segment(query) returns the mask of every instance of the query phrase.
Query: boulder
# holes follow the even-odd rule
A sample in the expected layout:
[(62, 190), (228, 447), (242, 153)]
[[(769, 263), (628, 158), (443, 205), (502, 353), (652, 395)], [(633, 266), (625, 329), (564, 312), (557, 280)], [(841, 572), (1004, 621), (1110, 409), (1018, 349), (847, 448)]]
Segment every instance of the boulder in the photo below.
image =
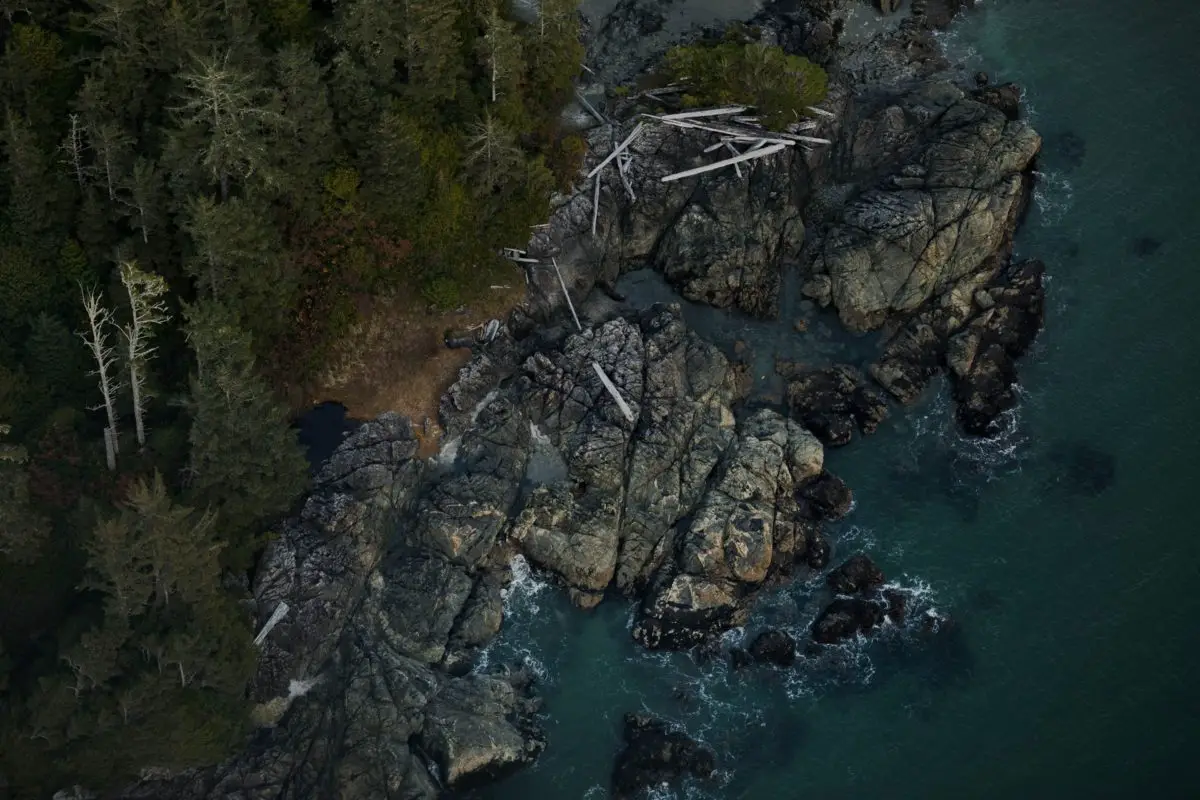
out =
[(881, 570), (864, 554), (856, 554), (833, 570), (826, 578), (826, 583), (829, 589), (838, 594), (865, 594), (883, 585), (884, 576)]
[(812, 624), (811, 633), (813, 640), (819, 644), (838, 644), (872, 632), (886, 617), (886, 606), (882, 601), (855, 596), (835, 598), (819, 615)]
[(788, 401), (793, 415), (826, 446), (838, 446), (848, 444), (856, 428), (866, 434), (873, 433), (887, 414), (887, 400), (884, 394), (868, 384), (866, 378), (857, 370), (848, 366), (840, 365), (827, 369), (804, 372), (792, 377), (788, 384)]
[(952, 340), (948, 360), (952, 375), (957, 418), (966, 432), (986, 436), (998, 416), (1014, 406), (1017, 401), (1015, 360), (1029, 348), (1042, 326), (1044, 313), (1044, 266), (1036, 260), (1010, 265), (1003, 275), (1001, 284), (988, 291), (994, 305), (976, 315)]
[(803, 518), (815, 522), (840, 519), (850, 511), (853, 501), (852, 491), (843, 480), (827, 472), (822, 473), (799, 487), (796, 493), (798, 512)]
[(749, 655), (756, 661), (760, 663), (769, 663), (782, 667), (792, 666), (796, 659), (796, 643), (792, 636), (782, 630), (769, 630), (761, 633), (754, 639), (749, 648)]

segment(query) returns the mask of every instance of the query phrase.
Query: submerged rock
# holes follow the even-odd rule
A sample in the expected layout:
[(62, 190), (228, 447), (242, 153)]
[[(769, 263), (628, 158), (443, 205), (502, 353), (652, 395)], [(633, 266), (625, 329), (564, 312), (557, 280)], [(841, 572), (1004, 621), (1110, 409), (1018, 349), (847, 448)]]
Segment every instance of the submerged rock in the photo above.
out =
[(1083, 441), (1060, 441), (1052, 445), (1048, 459), (1050, 467), (1050, 483), (1062, 488), (1069, 494), (1084, 496), (1097, 496), (1111, 487), (1116, 481), (1116, 459), (1112, 454)]
[(617, 757), (612, 774), (612, 793), (614, 800), (636, 797), (642, 790), (676, 782), (688, 775), (703, 779), (711, 778), (716, 770), (716, 757), (713, 751), (682, 733), (671, 729), (666, 723), (645, 714), (625, 714), (624, 725), (625, 746)]

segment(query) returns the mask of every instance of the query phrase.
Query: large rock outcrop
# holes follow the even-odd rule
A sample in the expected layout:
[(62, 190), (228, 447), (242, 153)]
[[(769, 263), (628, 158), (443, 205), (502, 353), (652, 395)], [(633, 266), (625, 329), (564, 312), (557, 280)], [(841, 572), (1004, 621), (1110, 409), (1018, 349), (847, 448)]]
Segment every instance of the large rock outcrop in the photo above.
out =
[[(842, 209), (837, 220), (814, 246), (808, 292), (822, 303), (833, 303), (846, 327), (859, 332), (879, 327), (890, 316), (914, 311), (931, 299), (950, 291), (959, 281), (979, 271), (987, 258), (1002, 250), (1011, 237), (1029, 189), (1027, 172), (1040, 147), (1040, 137), (1026, 122), (1009, 120), (1001, 111), (967, 97), (963, 91), (946, 84), (938, 97), (946, 106), (930, 121), (909, 116), (931, 112), (929, 87), (924, 88), (912, 106), (902, 100), (879, 113), (884, 120), (894, 117), (890, 144), (874, 144), (866, 151), (879, 159), (905, 154), (908, 137), (921, 142), (908, 161), (877, 186), (868, 189)], [(870, 118), (858, 126), (858, 136), (869, 126)]]
[(282, 601), (290, 610), (265, 640), (254, 687), (260, 730), (242, 753), (224, 764), (130, 787), (125, 798), (205, 798), (306, 798), (328, 796), (331, 786), (345, 799), (389, 797), (434, 800), (444, 788), (465, 785), (533, 760), (544, 744), (532, 718), (536, 708), (524, 674), (463, 674), (470, 652), (490, 639), (500, 627), (505, 568), (488, 560), (492, 538), (505, 522), (523, 470), (525, 436), (511, 426), (511, 409), (501, 401), (486, 403), (461, 445), (451, 477), (416, 460), (417, 443), (408, 421), (390, 413), (362, 426), (342, 444), (321, 472), (299, 516), (284, 526), (261, 560), (254, 587), (260, 625)]
[(783, 552), (789, 564), (804, 552), (806, 531), (797, 521), (796, 489), (823, 473), (823, 450), (818, 440), (799, 425), (770, 410), (760, 410), (740, 424), (737, 441), (724, 456), (717, 479), (702, 500), (685, 532), (680, 532), (673, 560), (663, 567), (643, 602), (642, 613), (633, 635), (647, 647), (679, 647), (699, 643), (717, 630), (739, 624), (746, 612), (745, 599), (764, 583)]

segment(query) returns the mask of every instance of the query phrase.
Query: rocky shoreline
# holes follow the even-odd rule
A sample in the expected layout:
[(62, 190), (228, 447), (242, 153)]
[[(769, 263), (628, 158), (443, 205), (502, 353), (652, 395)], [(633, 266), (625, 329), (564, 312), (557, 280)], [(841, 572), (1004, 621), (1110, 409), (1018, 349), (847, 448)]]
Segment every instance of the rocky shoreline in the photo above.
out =
[[(751, 20), (767, 39), (825, 64), (831, 76), (829, 148), (758, 158), (744, 179), (726, 170), (663, 184), (659, 176), (694, 167), (707, 140), (675, 128), (651, 127), (633, 146), (632, 202), (619, 185), (602, 189), (596, 211), (590, 184), (558, 201), (553, 217), (528, 246), (530, 257), (558, 264), (584, 325), (576, 332), (554, 270), (531, 269), (528, 301), (473, 358), (441, 405), (447, 438), (437, 460), (423, 461), (409, 420), (388, 413), (357, 428), (322, 468), (302, 511), (272, 540), (255, 574), (254, 595), (260, 625), (284, 601), (291, 609), (264, 642), (254, 689), (260, 728), (242, 754), (216, 767), (160, 779), (151, 772), (125, 798), (429, 798), (498, 777), (535, 759), (545, 746), (530, 676), (515, 664), (485, 675), (474, 671), (475, 656), (500, 631), (511, 560), (518, 553), (587, 609), (616, 592), (639, 603), (633, 638), (651, 649), (705, 646), (746, 619), (762, 587), (826, 570), (831, 553), (821, 525), (850, 511), (852, 490), (824, 468), (825, 450), (874, 431), (894, 403), (913, 403), (939, 372), (949, 376), (963, 430), (982, 436), (1015, 401), (1016, 362), (1042, 326), (1043, 265), (1012, 261), (1012, 237), (1029, 197), (1040, 137), (1018, 114), (1016, 87), (968, 86), (939, 55), (930, 30), (962, 2), (918, 1), (894, 30), (850, 47), (839, 42), (842, 0), (786, 0)], [(823, 366), (779, 365), (789, 391), (778, 406), (748, 402), (743, 365), (687, 327), (677, 305), (628, 310), (606, 297), (622, 273), (649, 265), (688, 299), (764, 317), (777, 313), (784, 269), (801, 270), (804, 295), (836, 312), (847, 329), (878, 336), (878, 355), (868, 364)], [(809, 643), (766, 630), (733, 660), (790, 666), (807, 651), (866, 635), (882, 626), (930, 626), (906, 614), (906, 600), (866, 557), (854, 557), (828, 573), (829, 603), (813, 623)], [(627, 719), (628, 751), (615, 771), (617, 797), (681, 772), (712, 774), (711, 754), (654, 720)], [(632, 129), (636, 99), (622, 99), (605, 110), (613, 122), (589, 130), (588, 170)], [(594, 35), (589, 58), (615, 51), (613, 36), (654, 14), (655, 0), (624, 0)], [(597, 375), (596, 365), (611, 379), (631, 413), (624, 414)], [(592, 65), (609, 75), (640, 66)]]

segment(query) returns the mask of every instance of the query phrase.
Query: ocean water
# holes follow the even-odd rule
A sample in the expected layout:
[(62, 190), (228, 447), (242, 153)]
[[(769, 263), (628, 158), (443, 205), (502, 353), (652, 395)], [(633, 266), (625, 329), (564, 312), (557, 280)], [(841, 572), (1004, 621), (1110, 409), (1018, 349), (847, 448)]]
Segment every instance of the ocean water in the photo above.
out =
[[(616, 599), (584, 614), (518, 564), (521, 577), (508, 592), (506, 627), (487, 655), (490, 662), (525, 657), (539, 669), (550, 744), (536, 766), (473, 796), (495, 800), (605, 798), (623, 712), (647, 708), (665, 716), (718, 750), (722, 779), (657, 793), (664, 798), (1200, 798), (1200, 779), (1191, 763), (1200, 745), (1200, 513), (1192, 493), (1200, 491), (1200, 154), (1200, 4), (1175, 0), (986, 0), (944, 39), (947, 50), (967, 66), (1024, 85), (1033, 120), (1047, 139), (1035, 204), (1019, 237), (1018, 252), (1045, 259), (1051, 276), (1047, 328), (1022, 366), (1023, 398), (1002, 435), (991, 441), (966, 441), (955, 433), (944, 387), (867, 439), (829, 454), (828, 464), (856, 490), (856, 509), (834, 530), (839, 555), (868, 551), (892, 579), (920, 590), (924, 603), (954, 617), (958, 627), (934, 646), (914, 647), (899, 640), (837, 653), (836, 663), (732, 672), (723, 664), (639, 651), (629, 639), (630, 606)], [(756, 623), (803, 625), (814, 614), (814, 587), (799, 585), (765, 598)]]

